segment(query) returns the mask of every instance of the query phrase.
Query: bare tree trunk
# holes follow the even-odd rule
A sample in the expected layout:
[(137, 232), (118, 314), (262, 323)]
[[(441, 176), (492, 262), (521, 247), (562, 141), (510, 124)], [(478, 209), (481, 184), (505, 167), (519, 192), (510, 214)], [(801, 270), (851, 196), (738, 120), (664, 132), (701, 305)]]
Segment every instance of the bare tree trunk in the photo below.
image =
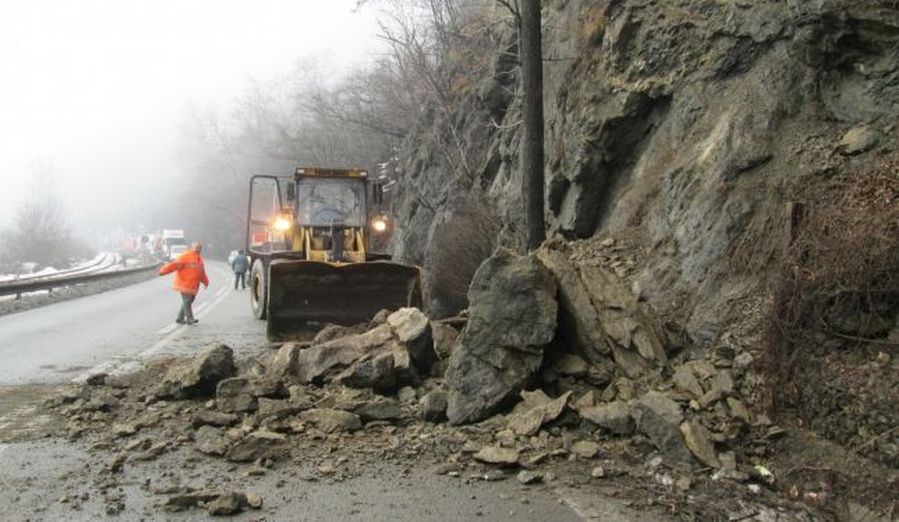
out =
[(527, 235), (526, 242), (528, 251), (536, 250), (545, 238), (544, 209), (544, 175), (543, 126), (541, 22), (540, 0), (521, 0), (520, 8), (519, 50), (521, 65), (521, 80), (523, 95), (523, 114), (522, 135), (520, 145), (520, 167), (522, 175), (522, 191), (525, 213)]

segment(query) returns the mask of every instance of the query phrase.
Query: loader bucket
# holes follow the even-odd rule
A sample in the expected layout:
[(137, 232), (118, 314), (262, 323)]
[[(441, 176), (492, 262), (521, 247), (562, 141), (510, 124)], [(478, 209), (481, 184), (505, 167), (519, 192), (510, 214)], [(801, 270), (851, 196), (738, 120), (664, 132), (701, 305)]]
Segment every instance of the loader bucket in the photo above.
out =
[(270, 264), (268, 288), (268, 312), (267, 335), (270, 340), (284, 340), (304, 331), (309, 322), (330, 323), (352, 325), (368, 321), (381, 309), (395, 310), (402, 307), (422, 307), (420, 271), (417, 267), (390, 262), (375, 261), (363, 263), (341, 264), (301, 260), (276, 260)]

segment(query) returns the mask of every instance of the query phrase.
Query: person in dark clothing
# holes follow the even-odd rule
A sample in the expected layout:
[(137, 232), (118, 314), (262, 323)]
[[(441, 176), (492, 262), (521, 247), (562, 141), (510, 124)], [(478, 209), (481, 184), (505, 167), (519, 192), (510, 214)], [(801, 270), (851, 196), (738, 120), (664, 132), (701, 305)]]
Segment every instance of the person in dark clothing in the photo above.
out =
[(249, 267), (249, 259), (241, 249), (231, 262), (232, 269), (235, 275), (234, 288), (236, 291), (238, 288), (238, 284), (240, 284), (241, 289), (245, 289), (245, 275)]

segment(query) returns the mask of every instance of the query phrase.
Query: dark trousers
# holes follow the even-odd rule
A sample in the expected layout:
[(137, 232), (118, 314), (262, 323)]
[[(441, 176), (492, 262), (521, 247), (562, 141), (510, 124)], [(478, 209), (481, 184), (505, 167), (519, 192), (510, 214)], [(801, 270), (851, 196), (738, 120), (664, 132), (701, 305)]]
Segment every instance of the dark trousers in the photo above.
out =
[(196, 297), (195, 295), (186, 293), (181, 293), (182, 300), (182, 304), (178, 314), (176, 322), (193, 322), (194, 318), (192, 308), (192, 304)]
[(245, 274), (246, 273), (243, 272), (239, 273), (235, 273), (234, 289), (237, 290), (239, 282), (241, 289), (245, 289)]

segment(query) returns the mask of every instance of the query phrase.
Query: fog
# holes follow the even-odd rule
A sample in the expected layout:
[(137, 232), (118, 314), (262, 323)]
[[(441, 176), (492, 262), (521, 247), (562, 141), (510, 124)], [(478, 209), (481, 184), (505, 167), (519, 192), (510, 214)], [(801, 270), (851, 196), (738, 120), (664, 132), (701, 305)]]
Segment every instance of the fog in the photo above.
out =
[(140, 214), (171, 195), (179, 182), (178, 148), (179, 128), (193, 111), (223, 110), (252, 83), (286, 74), (298, 62), (313, 60), (325, 65), (324, 73), (337, 77), (370, 59), (377, 46), (377, 28), (372, 11), (354, 12), (355, 0), (3, 0), (0, 4), (0, 225), (10, 222), (16, 205), (27, 197), (34, 172), (40, 173), (40, 186), (53, 186), (79, 234), (88, 236), (114, 228), (119, 221), (133, 226), (145, 218)]

